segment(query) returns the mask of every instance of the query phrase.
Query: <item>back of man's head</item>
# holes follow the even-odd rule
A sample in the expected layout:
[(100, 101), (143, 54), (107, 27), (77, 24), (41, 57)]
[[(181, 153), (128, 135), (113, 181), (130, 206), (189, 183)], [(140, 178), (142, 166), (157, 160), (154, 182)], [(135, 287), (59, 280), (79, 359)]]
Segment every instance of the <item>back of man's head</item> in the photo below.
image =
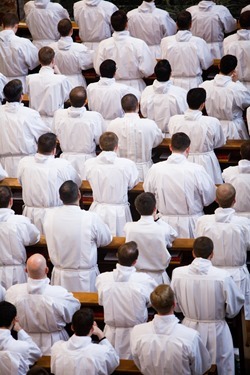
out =
[(17, 313), (16, 307), (12, 304), (6, 301), (2, 301), (1, 303), (0, 301), (0, 328), (8, 328), (10, 327), (13, 320), (16, 317)]
[(43, 255), (36, 253), (38, 254), (33, 254), (32, 256), (28, 258), (26, 267), (28, 275), (31, 279), (39, 280), (47, 277), (48, 269), (46, 262), (46, 260)]
[(94, 317), (93, 312), (91, 309), (87, 308), (83, 308), (75, 312), (72, 318), (72, 327), (76, 336), (86, 336), (89, 334), (94, 322)]
[(110, 59), (105, 59), (100, 65), (100, 69), (99, 67), (101, 77), (109, 78), (113, 78), (116, 72), (116, 64), (114, 60)]
[(120, 31), (124, 31), (126, 27), (128, 20), (127, 16), (125, 12), (121, 10), (118, 10), (114, 12), (111, 17), (111, 24), (114, 30), (118, 32)]
[(58, 31), (62, 37), (65, 37), (69, 35), (72, 29), (72, 24), (70, 20), (70, 19), (65, 18), (60, 20), (57, 27)]
[(17, 25), (18, 25), (19, 21), (18, 16), (16, 14), (12, 13), (5, 13), (2, 18), (2, 22), (3, 28), (12, 28)]
[(173, 313), (174, 303), (175, 305), (174, 295), (173, 291), (169, 285), (165, 284), (160, 284), (162, 285), (157, 286), (154, 290), (150, 295), (150, 300), (153, 307), (157, 312), (160, 315), (165, 315)]
[(190, 89), (187, 94), (187, 102), (190, 109), (195, 110), (199, 109), (202, 104), (205, 103), (206, 97), (206, 92), (204, 88), (192, 88), (194, 89)]
[(250, 10), (246, 11), (240, 14), (239, 20), (240, 26), (243, 29), (250, 29), (250, 11), (248, 11)]
[(241, 158), (244, 159), (249, 160), (250, 162), (250, 140), (245, 141), (241, 146), (240, 149)]
[(10, 81), (4, 86), (3, 92), (5, 97), (8, 102), (20, 102), (23, 91), (23, 89), (22, 82), (18, 79), (14, 79)]
[(149, 192), (144, 192), (137, 196), (134, 203), (136, 209), (140, 215), (143, 215), (147, 216), (152, 215), (156, 207), (156, 200), (154, 194)]
[(114, 151), (118, 145), (118, 138), (116, 134), (112, 132), (104, 132), (99, 139), (99, 145), (102, 151)]
[(156, 76), (156, 79), (160, 82), (165, 82), (169, 80), (172, 71), (171, 66), (168, 60), (164, 59), (158, 61), (156, 65), (155, 64), (154, 72)]
[(10, 188), (7, 186), (0, 186), (0, 208), (7, 208), (9, 204), (12, 197), (12, 193)]
[(182, 132), (174, 133), (171, 139), (171, 143), (172, 151), (181, 153), (185, 151), (190, 145), (191, 142), (189, 136), (186, 134)]
[(193, 250), (194, 256), (198, 258), (198, 257), (206, 259), (212, 254), (214, 246), (213, 247), (213, 242), (210, 238), (203, 236), (196, 238), (193, 245)]
[(192, 17), (190, 12), (185, 10), (186, 11), (182, 11), (177, 15), (177, 19), (176, 22), (178, 30), (189, 30), (191, 26), (192, 22)]
[(135, 263), (138, 257), (139, 253), (136, 242), (134, 241), (129, 241), (131, 242), (127, 242), (119, 247), (117, 253), (118, 261), (120, 265), (130, 267)]
[(47, 66), (51, 64), (55, 56), (55, 52), (54, 51), (51, 47), (46, 46), (44, 47), (43, 47), (39, 50), (38, 55), (39, 61), (42, 66)]
[(228, 55), (223, 56), (220, 61), (220, 73), (222, 73), (224, 75), (228, 75), (236, 69), (237, 65), (237, 60), (236, 56), (228, 54)]
[(236, 193), (235, 189), (231, 184), (228, 183), (222, 184), (216, 188), (216, 200), (220, 207), (225, 208), (230, 208), (235, 203), (235, 199)]
[(41, 135), (38, 140), (38, 153), (46, 155), (48, 155), (52, 153), (56, 147), (56, 143), (57, 139), (55, 134), (53, 133), (46, 133), (42, 135)]
[(69, 205), (74, 203), (77, 201), (79, 201), (79, 189), (76, 183), (71, 180), (67, 180), (69, 181), (65, 181), (60, 187), (59, 190), (59, 194), (60, 198), (65, 205)]
[(35, 365), (36, 366), (32, 366), (32, 367), (27, 373), (27, 375), (49, 375), (49, 374), (43, 367)]
[(71, 105), (76, 108), (80, 108), (83, 107), (86, 102), (87, 96), (85, 88), (82, 86), (77, 86), (71, 90), (69, 97)]
[(122, 97), (121, 101), (121, 105), (125, 113), (134, 112), (136, 112), (138, 108), (138, 101), (137, 97), (133, 94), (126, 94), (126, 95)]

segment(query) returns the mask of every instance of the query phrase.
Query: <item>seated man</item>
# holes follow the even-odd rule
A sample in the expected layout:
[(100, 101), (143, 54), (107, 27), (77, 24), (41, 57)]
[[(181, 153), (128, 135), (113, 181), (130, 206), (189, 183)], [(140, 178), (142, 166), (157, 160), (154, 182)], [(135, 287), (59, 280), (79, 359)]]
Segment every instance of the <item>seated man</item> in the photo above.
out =
[(119, 140), (117, 155), (134, 161), (137, 167), (139, 174), (139, 180), (144, 181), (148, 171), (152, 165), (152, 149), (160, 144), (163, 139), (163, 134), (157, 125), (153, 120), (142, 118), (138, 115), (139, 109), (139, 104), (135, 95), (131, 94), (127, 94), (121, 99), (121, 104), (125, 114), (123, 118), (118, 118), (110, 122), (107, 128), (107, 130), (116, 134)]
[(145, 272), (157, 281), (158, 284), (165, 283), (169, 283), (169, 278), (166, 272), (166, 268), (167, 268), (171, 259), (171, 256), (166, 248), (172, 246), (172, 242), (177, 236), (177, 232), (169, 225), (161, 219), (156, 217), (156, 200), (154, 194), (147, 192), (149, 193), (142, 193), (135, 198), (135, 208), (141, 216), (140, 220), (136, 222), (126, 223), (124, 230), (126, 238), (126, 242), (136, 241), (139, 252), (139, 256), (135, 265), (137, 271)]
[(48, 208), (63, 205), (59, 197), (59, 188), (64, 181), (73, 180), (79, 187), (81, 183), (80, 177), (75, 170), (67, 160), (56, 158), (55, 160), (56, 144), (56, 135), (52, 133), (46, 133), (38, 138), (38, 150), (35, 156), (28, 156), (22, 159), (19, 164), (17, 176), (22, 187), (22, 194), (24, 205), (23, 215), (29, 217), (39, 230), (43, 234), (43, 224), (45, 213)]
[(54, 266), (51, 279), (52, 285), (60, 285), (71, 291), (78, 291), (92, 292), (96, 291), (95, 286), (96, 277), (99, 273), (97, 262), (97, 247), (104, 246), (111, 242), (112, 237), (108, 228), (99, 217), (97, 214), (80, 209), (79, 205), (79, 201), (81, 194), (77, 185), (72, 181), (67, 181), (62, 184), (59, 190), (60, 199), (62, 200), (63, 206), (49, 210), (46, 215), (44, 225), (49, 257)]
[(211, 362), (209, 354), (201, 340), (200, 335), (196, 331), (181, 324), (174, 314), (175, 300), (173, 290), (167, 285), (159, 285), (150, 295), (150, 301), (157, 313), (151, 322), (137, 325), (133, 329), (131, 333), (131, 349), (133, 358), (137, 366), (144, 375), (167, 375), (202, 374), (210, 368)]
[(21, 102), (23, 98), (23, 87), (21, 81), (18, 79), (14, 79), (6, 84), (3, 91), (6, 99), (6, 104), (0, 106), (0, 116), (1, 120), (0, 135), (1, 142), (0, 145), (0, 161), (10, 177), (17, 178), (17, 170), (19, 161), (25, 156), (35, 154), (37, 149), (37, 140), (41, 135), (50, 131), (49, 127), (44, 124), (38, 112), (32, 109), (25, 107)]
[(132, 189), (138, 182), (138, 171), (134, 162), (124, 158), (119, 158), (117, 155), (118, 143), (118, 137), (113, 132), (106, 132), (100, 137), (99, 144), (102, 151), (96, 158), (88, 159), (85, 163), (86, 178), (90, 183), (93, 193), (93, 202), (90, 207), (90, 211), (96, 212), (108, 226), (113, 236), (120, 236), (124, 235), (123, 229), (126, 222), (132, 221), (128, 200), (128, 190)]
[(179, 237), (186, 238), (190, 238), (194, 237), (194, 230), (198, 217), (203, 215), (203, 207), (212, 203), (215, 198), (215, 185), (203, 167), (197, 164), (189, 162), (187, 159), (190, 151), (190, 138), (184, 133), (176, 133), (172, 136), (170, 149), (172, 153), (166, 161), (155, 164), (150, 168), (144, 183), (144, 191), (154, 193), (157, 201), (156, 206), (161, 217), (177, 231)]
[[(40, 358), (42, 354), (39, 348), (32, 339), (22, 328), (17, 317), (17, 312), (16, 307), (12, 304), (6, 301), (2, 301), (0, 304), (0, 350), (9, 352), (11, 359), (17, 362), (18, 368), (18, 372), (15, 374), (25, 375), (28, 370), (30, 365), (32, 365)], [(17, 334), (17, 341), (12, 337), (11, 332), (12, 328)], [(1, 372), (1, 374), (9, 374), (10, 367), (7, 372)]]
[(225, 144), (226, 142), (222, 127), (218, 119), (211, 117), (202, 115), (202, 111), (205, 107), (206, 95), (205, 89), (199, 88), (190, 89), (187, 95), (187, 101), (189, 108), (183, 115), (176, 115), (172, 117), (169, 122), (169, 131), (171, 136), (178, 132), (183, 132), (188, 135), (191, 141), (188, 160), (196, 163), (202, 165), (213, 180), (216, 185), (222, 183), (221, 169), (217, 158), (214, 152), (214, 148), (217, 148)]
[(92, 111), (87, 111), (85, 107), (87, 100), (86, 90), (82, 86), (78, 86), (71, 90), (69, 95), (71, 107), (64, 109), (60, 109), (55, 112), (53, 122), (53, 128), (59, 141), (62, 153), (59, 157), (68, 160), (80, 175), (82, 179), (85, 179), (84, 162), (88, 159), (96, 156), (96, 147), (99, 143), (99, 139), (105, 129), (104, 121), (100, 113)]
[(73, 313), (79, 309), (80, 305), (79, 301), (73, 297), (72, 293), (70, 293), (65, 289), (59, 286), (53, 286), (49, 285), (50, 279), (47, 277), (48, 269), (45, 258), (40, 254), (33, 254), (27, 261), (27, 267), (28, 279), (27, 283), (14, 285), (7, 290), (5, 300), (12, 303), (16, 306), (19, 319), (21, 324), (30, 335), (34, 341), (42, 351), (43, 355), (50, 355), (51, 346), (56, 342), (60, 340), (67, 340), (69, 336), (64, 328), (66, 324), (71, 322)]
[[(75, 334), (66, 342), (60, 341), (53, 345), (51, 353), (51, 371), (56, 375), (64, 375), (93, 374), (102, 374), (109, 375), (113, 373), (115, 369), (119, 364), (119, 358), (115, 350), (99, 328), (94, 320), (93, 310), (85, 308), (75, 312), (72, 318), (72, 325), (71, 327)], [(91, 337), (93, 335), (97, 336), (99, 340), (98, 344), (92, 342)]]
[(194, 242), (193, 251), (194, 261), (188, 266), (178, 267), (174, 269), (172, 276), (172, 286), (177, 302), (175, 311), (181, 311), (185, 317), (182, 323), (188, 327), (196, 329), (200, 334), (203, 342), (210, 354), (212, 363), (217, 365), (219, 375), (232, 375), (235, 373), (234, 368), (234, 354), (232, 337), (228, 326), (224, 317), (232, 318), (238, 314), (244, 303), (244, 297), (227, 271), (213, 266), (211, 261), (213, 257), (213, 243), (211, 239), (207, 237), (198, 237)]
[(170, 79), (172, 70), (168, 60), (163, 59), (157, 62), (154, 70), (156, 77), (152, 85), (146, 87), (142, 93), (140, 105), (141, 112), (144, 117), (154, 120), (163, 133), (168, 136), (169, 131), (167, 126), (172, 115), (181, 114), (188, 108), (186, 100), (187, 91), (180, 87), (174, 85)]
[(104, 307), (104, 320), (106, 324), (104, 330), (105, 335), (114, 347), (122, 359), (127, 359), (131, 358), (130, 341), (130, 334), (133, 327), (137, 324), (146, 322), (148, 317), (147, 305), (149, 301), (149, 296), (151, 292), (157, 284), (151, 277), (143, 273), (136, 272), (135, 264), (139, 254), (136, 242), (132, 241), (119, 247), (117, 252), (118, 262), (116, 269), (111, 272), (106, 272), (101, 274), (97, 277), (96, 284), (98, 292), (98, 303)]
[(55, 53), (53, 49), (49, 47), (42, 47), (39, 51), (39, 61), (42, 66), (38, 73), (29, 75), (27, 78), (27, 91), (29, 95), (29, 106), (39, 112), (43, 119), (51, 129), (54, 112), (58, 109), (63, 107), (65, 101), (69, 99), (69, 94), (72, 88), (71, 84), (68, 80), (66, 76), (62, 75), (55, 64)]
[(39, 241), (40, 237), (39, 231), (30, 221), (30, 220), (22, 215), (15, 215), (14, 211), (11, 208), (13, 204), (12, 192), (8, 186), (0, 186), (0, 241), (1, 245), (0, 258), (0, 284), (7, 289), (14, 284), (26, 282), (27, 279), (25, 269), (26, 265), (25, 265), (27, 256), (25, 247), (33, 244)]

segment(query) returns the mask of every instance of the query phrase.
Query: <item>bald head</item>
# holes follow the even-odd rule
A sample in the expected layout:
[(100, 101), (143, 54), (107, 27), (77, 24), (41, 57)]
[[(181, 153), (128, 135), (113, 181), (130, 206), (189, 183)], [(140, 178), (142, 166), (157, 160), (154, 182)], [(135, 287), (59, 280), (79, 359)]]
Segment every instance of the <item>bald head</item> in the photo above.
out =
[(216, 191), (216, 200), (220, 207), (225, 208), (230, 208), (235, 202), (235, 197), (236, 193), (235, 189), (231, 184), (227, 183), (226, 183), (219, 186)]
[(33, 279), (42, 279), (46, 277), (47, 277), (48, 269), (46, 262), (46, 259), (40, 254), (33, 254), (27, 261), (27, 268), (26, 266), (27, 272), (29, 277)]

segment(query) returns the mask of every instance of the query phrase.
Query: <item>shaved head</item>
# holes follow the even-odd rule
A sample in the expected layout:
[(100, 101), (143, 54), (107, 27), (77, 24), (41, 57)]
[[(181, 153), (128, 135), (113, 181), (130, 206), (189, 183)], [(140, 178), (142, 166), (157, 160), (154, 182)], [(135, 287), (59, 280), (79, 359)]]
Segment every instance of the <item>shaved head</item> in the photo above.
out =
[(48, 269), (46, 262), (46, 259), (40, 254), (33, 254), (27, 261), (27, 272), (29, 277), (33, 279), (42, 279), (46, 277), (47, 277)]
[(231, 184), (227, 183), (226, 183), (219, 186), (216, 191), (216, 200), (220, 207), (225, 208), (231, 208), (235, 201), (235, 197), (236, 193), (235, 189)]

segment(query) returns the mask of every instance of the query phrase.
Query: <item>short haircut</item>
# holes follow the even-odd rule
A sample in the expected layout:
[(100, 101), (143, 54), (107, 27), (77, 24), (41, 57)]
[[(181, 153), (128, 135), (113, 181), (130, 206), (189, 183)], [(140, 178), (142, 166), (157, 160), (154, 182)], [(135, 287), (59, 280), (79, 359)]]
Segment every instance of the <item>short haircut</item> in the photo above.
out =
[(193, 251), (196, 257), (200, 257), (206, 259), (212, 254), (213, 250), (214, 247), (213, 242), (210, 238), (203, 236), (196, 238), (193, 245)]
[(237, 60), (236, 56), (228, 54), (228, 55), (223, 56), (220, 61), (220, 71), (222, 74), (227, 75), (236, 69), (237, 64)]
[(47, 370), (40, 366), (34, 365), (36, 366), (34, 366), (31, 368), (30, 369), (27, 373), (27, 375), (49, 375), (49, 372), (48, 374)]
[(126, 95), (122, 97), (121, 101), (121, 105), (125, 113), (128, 112), (132, 112), (136, 111), (136, 110), (138, 106), (138, 101), (137, 97), (133, 94), (126, 94)]
[(250, 10), (246, 11), (240, 14), (239, 20), (240, 26), (243, 29), (249, 29), (250, 27), (250, 11), (248, 11)]
[(192, 21), (192, 16), (190, 12), (185, 10), (186, 11), (181, 11), (177, 16), (176, 22), (178, 30), (186, 30), (190, 28)]
[(83, 107), (86, 101), (87, 97), (86, 89), (82, 86), (77, 86), (71, 90), (69, 96), (70, 102), (73, 107), (79, 108)]
[(87, 308), (83, 308), (75, 312), (72, 318), (72, 325), (74, 332), (77, 336), (87, 336), (89, 333), (93, 325), (94, 321), (94, 315), (92, 309)]
[(14, 79), (10, 81), (4, 86), (3, 92), (5, 97), (8, 102), (19, 102), (21, 98), (23, 92), (23, 88), (21, 80), (17, 79)]
[(114, 60), (110, 59), (105, 59), (100, 65), (100, 69), (99, 67), (101, 77), (112, 78), (114, 77), (116, 70), (116, 62)]
[(139, 253), (137, 246), (137, 243), (134, 241), (129, 241), (131, 242), (127, 242), (119, 247), (117, 253), (117, 255), (118, 261), (120, 265), (129, 267), (137, 260)]
[(170, 286), (166, 284), (160, 284), (162, 285), (158, 285), (150, 295), (150, 300), (153, 307), (159, 314), (164, 315), (169, 314), (174, 305), (175, 300), (174, 297), (174, 293)]
[(243, 159), (245, 159), (250, 161), (250, 140), (248, 140), (243, 143), (242, 144), (240, 148), (240, 152), (242, 160)]
[(58, 22), (58, 26), (57, 27), (58, 31), (62, 37), (67, 37), (72, 29), (72, 24), (70, 20), (71, 19), (65, 18), (63, 19), (62, 19)]
[(232, 207), (233, 204), (235, 199), (236, 193), (236, 191), (232, 184), (227, 183), (224, 183), (217, 187), (216, 192), (216, 200), (221, 208), (228, 208)]
[(118, 32), (120, 31), (124, 31), (127, 24), (128, 20), (127, 16), (125, 12), (121, 10), (116, 10), (111, 16), (111, 24), (114, 30)]
[(12, 197), (12, 193), (11, 189), (7, 186), (0, 186), (0, 208), (7, 208), (9, 204), (10, 200)]
[(203, 88), (192, 88), (194, 89), (190, 89), (187, 94), (187, 102), (190, 109), (196, 110), (205, 102), (206, 98), (206, 90)]
[(12, 28), (19, 23), (19, 21), (18, 16), (14, 13), (7, 13), (5, 14), (4, 14), (2, 18), (2, 22), (3, 28), (9, 27)]
[(172, 150), (174, 151), (183, 152), (189, 147), (191, 142), (189, 136), (186, 134), (182, 132), (178, 132), (172, 135), (171, 142)]
[(42, 66), (46, 66), (50, 65), (53, 60), (55, 56), (55, 51), (50, 47), (47, 46), (43, 47), (39, 50), (38, 55), (39, 61)]
[(116, 134), (112, 132), (106, 132), (102, 134), (99, 139), (99, 145), (102, 151), (114, 151), (115, 149), (118, 145), (118, 138)]
[(171, 66), (168, 60), (164, 59), (158, 61), (156, 65), (155, 64), (154, 72), (156, 76), (156, 79), (160, 82), (165, 82), (169, 80), (172, 71)]
[(78, 199), (78, 195), (79, 189), (76, 183), (71, 180), (67, 180), (60, 186), (59, 190), (59, 194), (60, 198), (64, 204), (70, 204), (76, 202)]
[(16, 307), (12, 304), (6, 301), (2, 301), (1, 303), (0, 301), (0, 328), (4, 327), (9, 328), (14, 318), (16, 317), (17, 313)]
[(154, 194), (149, 192), (144, 192), (137, 196), (134, 203), (135, 205), (136, 210), (138, 211), (140, 215), (152, 215), (156, 206), (156, 200)]
[(56, 146), (57, 138), (55, 134), (53, 133), (46, 133), (42, 135), (41, 135), (38, 140), (38, 153), (45, 154), (49, 154), (54, 150)]

